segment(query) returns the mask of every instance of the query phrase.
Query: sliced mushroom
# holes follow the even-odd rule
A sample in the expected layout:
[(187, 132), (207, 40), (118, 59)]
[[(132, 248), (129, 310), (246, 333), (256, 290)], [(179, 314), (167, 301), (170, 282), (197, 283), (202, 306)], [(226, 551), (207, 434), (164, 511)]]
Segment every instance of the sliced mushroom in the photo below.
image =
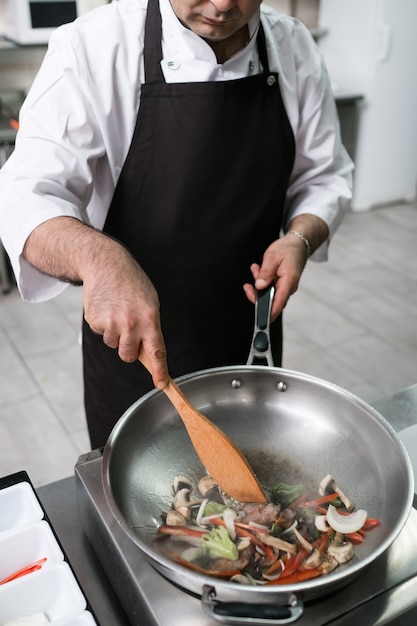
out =
[(187, 523), (187, 519), (183, 514), (176, 510), (169, 510), (167, 513), (166, 520), (166, 524), (172, 526), (185, 526)]
[(334, 558), (339, 564), (345, 563), (351, 560), (353, 556), (354, 550), (353, 544), (349, 541), (346, 541), (344, 537), (341, 533), (336, 533), (333, 542), (329, 546), (327, 550), (327, 554)]
[(297, 546), (274, 536), (262, 533), (255, 533), (256, 536), (261, 542), (278, 550), (284, 551), (293, 554), (297, 553)]
[(210, 476), (206, 475), (199, 480), (198, 485), (198, 489), (200, 493), (203, 497), (206, 497), (217, 488), (217, 484), (215, 480)]
[(173, 486), (174, 494), (183, 489), (188, 489), (190, 492), (192, 489), (192, 485), (191, 481), (186, 475), (177, 474), (174, 479)]
[(348, 511), (352, 511), (354, 507), (353, 503), (340, 488), (331, 474), (329, 474), (323, 478), (319, 485), (319, 494), (323, 496), (329, 494), (333, 492), (337, 493), (340, 499)]
[(190, 508), (191, 504), (190, 495), (190, 489), (186, 488), (183, 488), (176, 492), (174, 499), (173, 504), (175, 511), (179, 513), (188, 521), (191, 517)]
[(318, 550), (319, 549), (313, 549), (313, 550), (310, 554), (303, 562), (303, 567), (307, 569), (312, 569), (319, 568), (321, 565), (323, 561), (324, 557), (323, 553)]
[(338, 567), (339, 564), (337, 560), (330, 555), (330, 554), (327, 553), (323, 555), (323, 559), (320, 568), (323, 572), (325, 574), (329, 573)]

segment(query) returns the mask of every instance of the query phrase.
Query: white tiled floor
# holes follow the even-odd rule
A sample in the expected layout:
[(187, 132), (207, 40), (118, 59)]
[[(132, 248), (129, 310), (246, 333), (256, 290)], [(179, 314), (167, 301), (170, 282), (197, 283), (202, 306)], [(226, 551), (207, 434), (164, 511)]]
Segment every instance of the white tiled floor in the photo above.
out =
[[(365, 214), (349, 214), (331, 243), (329, 263), (324, 264), (308, 263), (300, 289), (292, 298), (285, 312), (284, 367), (308, 373), (333, 382), (370, 402), (400, 390), (417, 382), (417, 203), (379, 209)], [(82, 310), (81, 289), (70, 287), (54, 301), (36, 305), (23, 303), (16, 290), (0, 297), (0, 477), (25, 468), (36, 486), (70, 475), (79, 455), (90, 448), (84, 420), (80, 346), (78, 341)]]

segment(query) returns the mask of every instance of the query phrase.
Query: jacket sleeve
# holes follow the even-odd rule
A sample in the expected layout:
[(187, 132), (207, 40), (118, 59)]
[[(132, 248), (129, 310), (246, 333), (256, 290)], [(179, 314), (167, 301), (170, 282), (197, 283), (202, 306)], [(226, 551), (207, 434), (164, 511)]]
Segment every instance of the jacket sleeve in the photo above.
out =
[(318, 216), (326, 222), (329, 228), (329, 240), (320, 246), (312, 256), (313, 260), (321, 261), (327, 259), (327, 250), (329, 241), (340, 224), (349, 206), (352, 193), (352, 176), (353, 164), (341, 141), (339, 120), (330, 82), (321, 52), (306, 27), (298, 20), (282, 16), (277, 19), (270, 14), (268, 33), (271, 63), (279, 73), (281, 92), (294, 136), (296, 148), (295, 162), (291, 176), (286, 200), (284, 230), (286, 230), (291, 219), (302, 214), (310, 214)]

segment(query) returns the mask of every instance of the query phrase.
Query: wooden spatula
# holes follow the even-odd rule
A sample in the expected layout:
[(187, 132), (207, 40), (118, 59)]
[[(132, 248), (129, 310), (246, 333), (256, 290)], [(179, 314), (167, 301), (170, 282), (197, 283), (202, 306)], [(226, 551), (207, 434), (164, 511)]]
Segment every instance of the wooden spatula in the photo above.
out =
[[(257, 502), (262, 503), (268, 501), (254, 473), (242, 453), (226, 434), (194, 407), (173, 380), (169, 378), (168, 386), (163, 390), (178, 412), (183, 422), (197, 454), (207, 471), (226, 494), (240, 502)], [(138, 358), (150, 373), (150, 364), (147, 356), (142, 346)]]

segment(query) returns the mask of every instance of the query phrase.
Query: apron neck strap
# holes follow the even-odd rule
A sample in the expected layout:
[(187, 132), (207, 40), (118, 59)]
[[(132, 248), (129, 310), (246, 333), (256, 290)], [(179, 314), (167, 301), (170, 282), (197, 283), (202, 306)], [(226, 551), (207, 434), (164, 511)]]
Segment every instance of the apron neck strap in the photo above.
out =
[(270, 74), (268, 59), (265, 34), (262, 24), (262, 21), (260, 21), (259, 26), (257, 37), (257, 43), (259, 58), (263, 68), (264, 73)]
[(144, 47), (145, 83), (156, 83), (165, 82), (160, 62), (162, 58), (162, 21), (159, 4), (159, 0), (149, 0), (148, 4), (145, 24)]

